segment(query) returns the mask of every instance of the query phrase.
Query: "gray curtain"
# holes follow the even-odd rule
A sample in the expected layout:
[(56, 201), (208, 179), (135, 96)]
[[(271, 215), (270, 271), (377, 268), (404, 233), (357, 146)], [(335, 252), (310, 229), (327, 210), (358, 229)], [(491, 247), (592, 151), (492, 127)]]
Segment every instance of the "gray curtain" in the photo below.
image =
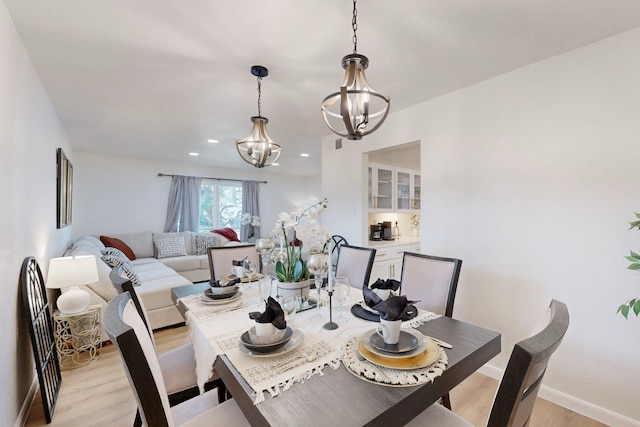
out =
[(199, 201), (201, 178), (196, 177), (173, 175), (169, 196), (165, 228), (164, 232), (198, 231), (199, 213)]
[[(259, 181), (243, 181), (242, 190), (242, 212), (251, 214), (249, 215), (260, 217), (259, 208)], [(248, 240), (250, 229), (250, 225), (242, 225), (240, 231), (240, 240), (244, 242)], [(260, 226), (254, 227), (254, 238), (260, 238)]]

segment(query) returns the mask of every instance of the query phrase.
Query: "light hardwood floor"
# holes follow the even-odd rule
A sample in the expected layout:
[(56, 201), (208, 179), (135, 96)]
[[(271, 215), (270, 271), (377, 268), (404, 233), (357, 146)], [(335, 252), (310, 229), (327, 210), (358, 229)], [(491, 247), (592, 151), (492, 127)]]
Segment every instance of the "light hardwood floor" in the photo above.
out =
[[(118, 352), (114, 345), (108, 345), (103, 348), (101, 358), (90, 366), (63, 372), (63, 380), (51, 427), (60, 427), (133, 426), (136, 404), (125, 375)], [(466, 380), (451, 392), (452, 405), (455, 411), (476, 426), (485, 426), (498, 381), (477, 373)], [(601, 427), (605, 425), (565, 409), (542, 399), (538, 399), (529, 427)], [(162, 330), (155, 333), (156, 342), (160, 353), (189, 341), (187, 329), (183, 327)], [(40, 400), (38, 395), (33, 404), (25, 427), (46, 426)]]

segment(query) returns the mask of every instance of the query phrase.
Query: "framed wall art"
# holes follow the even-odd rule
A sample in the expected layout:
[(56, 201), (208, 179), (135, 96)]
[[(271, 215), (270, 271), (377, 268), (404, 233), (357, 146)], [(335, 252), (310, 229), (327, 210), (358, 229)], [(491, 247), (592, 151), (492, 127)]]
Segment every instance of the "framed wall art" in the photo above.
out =
[(73, 181), (73, 167), (62, 149), (58, 147), (56, 156), (57, 170), (57, 228), (62, 228), (72, 223), (72, 203)]

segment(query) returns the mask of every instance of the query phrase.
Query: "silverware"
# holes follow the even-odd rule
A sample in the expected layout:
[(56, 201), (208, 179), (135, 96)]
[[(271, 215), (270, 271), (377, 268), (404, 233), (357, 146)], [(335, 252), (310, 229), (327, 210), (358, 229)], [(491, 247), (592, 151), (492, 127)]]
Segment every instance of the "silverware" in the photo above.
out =
[(274, 368), (277, 374), (279, 374), (291, 369), (292, 369), (305, 363), (314, 361), (317, 357), (317, 351), (313, 350), (306, 353), (302, 353), (295, 358), (290, 360), (275, 367)]
[(388, 375), (377, 367), (376, 365), (369, 361), (356, 349), (354, 349), (354, 352), (356, 356), (359, 361), (368, 364), (371, 369), (376, 371), (379, 374), (384, 377), (388, 379), (390, 379)]
[(446, 342), (445, 342), (433, 337), (430, 337), (434, 342), (440, 346), (445, 348), (452, 349), (453, 347), (452, 345)]

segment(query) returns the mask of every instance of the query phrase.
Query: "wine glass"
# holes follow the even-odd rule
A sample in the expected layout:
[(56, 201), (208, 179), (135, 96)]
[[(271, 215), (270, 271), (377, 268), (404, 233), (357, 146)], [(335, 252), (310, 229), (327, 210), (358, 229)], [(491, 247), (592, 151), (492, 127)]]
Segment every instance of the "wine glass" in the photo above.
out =
[(247, 258), (245, 258), (242, 262), (242, 266), (245, 274), (248, 278), (249, 282), (249, 284), (251, 284), (253, 280), (252, 281), (253, 277), (257, 270), (255, 263), (251, 260)]
[(273, 239), (269, 238), (261, 238), (256, 240), (255, 246), (256, 250), (260, 256), (261, 261), (262, 265), (262, 273), (266, 275), (266, 267), (269, 262), (270, 254), (272, 253), (275, 246)]
[(349, 282), (347, 277), (343, 276), (338, 276), (335, 281), (334, 288), (334, 293), (339, 303), (340, 318), (343, 319), (347, 317), (344, 312), (345, 308), (344, 306), (348, 299), (350, 292), (350, 287)]
[(295, 319), (296, 312), (301, 304), (301, 300), (299, 296), (291, 296), (282, 298), (280, 302), (283, 309), (286, 315), (286, 319), (287, 325), (293, 328)]
[(273, 280), (270, 276), (266, 276), (260, 279), (259, 280), (259, 292), (261, 300), (265, 301), (266, 302), (268, 298), (271, 294), (272, 288), (272, 280)]
[(315, 281), (315, 286), (318, 293), (317, 304), (318, 308), (318, 312), (317, 317), (321, 319), (321, 314), (320, 310), (321, 304), (321, 294), (322, 282), (325, 274), (328, 272), (329, 266), (328, 261), (329, 263), (328, 255), (323, 253), (317, 253), (309, 256), (307, 260), (307, 267), (310, 273), (314, 275)]

